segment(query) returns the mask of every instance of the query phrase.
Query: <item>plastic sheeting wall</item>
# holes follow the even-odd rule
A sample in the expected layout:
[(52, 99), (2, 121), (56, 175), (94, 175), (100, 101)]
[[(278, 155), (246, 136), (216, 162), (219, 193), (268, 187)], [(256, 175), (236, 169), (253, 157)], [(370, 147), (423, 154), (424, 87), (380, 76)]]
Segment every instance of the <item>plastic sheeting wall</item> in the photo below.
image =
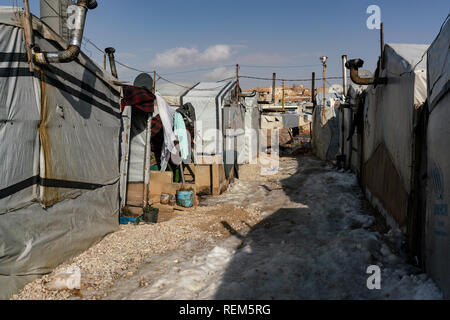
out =
[(146, 137), (147, 133), (146, 129), (147, 125), (147, 119), (148, 115), (138, 109), (134, 108), (132, 111), (131, 121), (130, 144), (129, 164), (128, 173), (128, 181), (132, 183), (144, 183), (144, 163), (145, 153)]
[(258, 93), (255, 97), (245, 98), (243, 104), (245, 108), (244, 124), (245, 132), (245, 147), (243, 151), (239, 154), (238, 161), (239, 164), (249, 163), (254, 163), (258, 157), (260, 136), (261, 120), (261, 111), (258, 104), (259, 96)]
[[(421, 45), (388, 44), (385, 48), (385, 69), (381, 72), (381, 77), (388, 77), (388, 85), (370, 86), (367, 91), (364, 115), (364, 165), (366, 173), (363, 182), (388, 213), (395, 218), (397, 224), (401, 227), (405, 226), (408, 207), (408, 198), (411, 192), (414, 138), (413, 127), (415, 108), (421, 108), (425, 102), (427, 94), (426, 75), (426, 59), (421, 58), (429, 46)], [(392, 174), (384, 174), (390, 170)], [(397, 187), (393, 190), (393, 186)]]
[(17, 192), (8, 191), (8, 188), (32, 179), (39, 175), (39, 159), (40, 149), (38, 128), (40, 121), (40, 94), (39, 81), (30, 74), (21, 77), (22, 70), (27, 70), (28, 64), (25, 59), (25, 50), (23, 46), (23, 34), (20, 28), (0, 24), (0, 66), (1, 70), (0, 81), (0, 191), (0, 214), (19, 209), (37, 199), (38, 195), (37, 185), (31, 182), (25, 187), (19, 188)]
[(174, 106), (179, 107), (183, 105), (184, 101), (182, 101), (185, 94), (197, 85), (196, 83), (178, 83), (177, 85), (169, 83), (160, 83), (156, 82), (156, 90), (162, 96), (169, 106)]
[[(30, 74), (23, 45), (23, 32), (16, 24), (14, 10), (2, 7), (0, 14), (0, 174), (0, 275), (0, 298), (7, 298), (35, 276), (48, 273), (59, 264), (86, 249), (107, 234), (118, 229), (119, 197), (119, 138), (120, 126), (119, 93), (97, 75), (102, 72), (82, 53), (77, 61), (66, 64), (56, 64), (35, 72), (34, 76)], [(34, 18), (34, 26), (57, 41), (47, 41), (35, 32), (36, 43), (44, 50), (60, 50), (59, 37)], [(89, 65), (90, 71), (84, 65)]]
[(313, 115), (313, 122), (312, 143), (314, 154), (320, 159), (326, 161), (334, 161), (339, 152), (340, 137), (339, 116), (340, 115), (339, 110), (332, 107), (325, 107), (325, 114), (326, 124), (322, 126), (322, 106), (316, 106)]
[(223, 152), (223, 108), (226, 104), (230, 106), (230, 98), (231, 92), (235, 87), (235, 83), (201, 82), (190, 91), (183, 97), (183, 103), (191, 103), (195, 109), (196, 117), (196, 144), (200, 151), (195, 157), (221, 155)]
[(427, 136), (428, 154), (427, 204), (426, 221), (426, 248), (427, 268), (434, 279), (444, 291), (447, 298), (450, 298), (450, 223), (449, 214), (450, 192), (450, 113), (450, 94), (449, 90), (450, 70), (449, 50), (450, 42), (450, 23), (448, 20), (440, 35), (431, 46), (428, 55), (428, 88), (429, 110), (430, 111)]

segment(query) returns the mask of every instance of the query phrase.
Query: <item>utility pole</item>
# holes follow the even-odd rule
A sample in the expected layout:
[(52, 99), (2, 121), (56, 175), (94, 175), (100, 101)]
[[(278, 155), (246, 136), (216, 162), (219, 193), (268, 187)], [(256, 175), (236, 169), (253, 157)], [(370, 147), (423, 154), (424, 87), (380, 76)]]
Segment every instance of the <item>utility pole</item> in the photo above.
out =
[(236, 64), (236, 103), (239, 103), (240, 88), (239, 75), (239, 64)]
[(276, 89), (276, 73), (273, 73), (272, 90), (272, 104), (275, 105), (276, 99), (275, 93)]
[(328, 57), (324, 56), (323, 55), (320, 59), (323, 65), (323, 97), (322, 116), (322, 125), (325, 125), (326, 121), (325, 113), (326, 103), (326, 92), (325, 88), (326, 84), (326, 77), (325, 79), (326, 73), (326, 64)]
[[(343, 167), (346, 167), (346, 160), (345, 151), (346, 153), (345, 146), (346, 142), (345, 137), (345, 112), (344, 105), (341, 104), (340, 108), (341, 114), (341, 146), (340, 159), (339, 157), (341, 163)], [(346, 99), (348, 90), (347, 89), (347, 68), (346, 70), (347, 56), (343, 54), (342, 59), (342, 64), (343, 86), (343, 91), (344, 103), (347, 103)], [(351, 154), (352, 150), (350, 147), (350, 152)]]
[(384, 68), (385, 64), (384, 63), (384, 54), (385, 48), (384, 31), (384, 23), (381, 23), (380, 28), (380, 38), (381, 54), (380, 58), (381, 64), (381, 68)]
[[(316, 105), (315, 85), (315, 72), (313, 72), (312, 75), (312, 83), (311, 88), (312, 94), (311, 92), (312, 97), (313, 109), (312, 113), (314, 117), (314, 115), (314, 113)], [(313, 134), (312, 129), (313, 131), (312, 122), (310, 122), (310, 138), (312, 143), (313, 136), (312, 136)], [(313, 117), (313, 122), (314, 120), (314, 118)]]
[(285, 80), (283, 80), (282, 85), (282, 108), (284, 114), (285, 112)]
[(313, 104), (313, 110), (315, 109), (316, 103), (315, 86), (315, 72), (313, 72), (312, 75), (312, 83), (311, 87), (312, 95), (312, 101), (311, 101)]

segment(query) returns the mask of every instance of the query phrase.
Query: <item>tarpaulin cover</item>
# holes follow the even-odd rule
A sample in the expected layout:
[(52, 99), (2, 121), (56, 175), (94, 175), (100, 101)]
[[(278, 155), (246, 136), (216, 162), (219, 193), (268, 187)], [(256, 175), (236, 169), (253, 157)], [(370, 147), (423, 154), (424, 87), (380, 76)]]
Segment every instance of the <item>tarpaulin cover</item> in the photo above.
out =
[(231, 91), (237, 86), (235, 82), (222, 83), (212, 82), (201, 82), (186, 94), (183, 98), (183, 103), (191, 103), (195, 110), (197, 120), (196, 127), (196, 144), (200, 149), (198, 156), (222, 155), (223, 151), (223, 136), (224, 132), (223, 123), (223, 107), (226, 105), (231, 105), (230, 101)]
[(450, 19), (447, 19), (440, 33), (431, 46), (428, 53), (429, 60), (428, 61), (428, 77), (429, 107), (431, 111), (439, 101), (441, 99), (446, 95), (450, 87), (450, 72), (449, 74), (450, 66), (450, 59), (448, 53), (450, 45)]
[(340, 112), (333, 107), (325, 107), (325, 125), (322, 124), (322, 105), (317, 105), (314, 110), (313, 119), (312, 145), (314, 154), (320, 159), (326, 161), (335, 161), (339, 151), (339, 139), (340, 135), (339, 128), (339, 122)]
[(168, 105), (173, 106), (179, 107), (183, 105), (182, 99), (184, 95), (192, 89), (197, 83), (185, 83), (181, 82), (176, 84), (159, 81), (156, 84), (156, 90), (164, 99)]
[(411, 189), (411, 175), (413, 136), (413, 127), (414, 109), (422, 106), (427, 98), (426, 67), (426, 58), (425, 53), (428, 48), (428, 45), (400, 44), (387, 44), (385, 48), (385, 69), (381, 72), (381, 77), (388, 77), (388, 85), (380, 85), (375, 88), (371, 85), (367, 90), (365, 113), (364, 162), (368, 162), (379, 146), (384, 144), (394, 165), (401, 177), (404, 189), (408, 194)]
[(190, 138), (188, 141), (188, 137), (185, 122), (183, 117), (180, 113), (176, 112), (174, 116), (174, 132), (178, 140), (180, 149), (180, 152), (182, 160), (187, 160), (189, 157)]
[(258, 104), (259, 94), (257, 93), (255, 97), (248, 97), (244, 99), (243, 104), (245, 108), (245, 147), (244, 151), (239, 153), (239, 163), (254, 163), (257, 159), (258, 154), (259, 150), (260, 133), (261, 125), (261, 116), (262, 112)]
[(450, 295), (450, 221), (449, 217), (450, 189), (450, 100), (449, 84), (450, 72), (449, 49), (450, 33), (450, 21), (446, 22), (440, 34), (431, 46), (428, 55), (428, 75), (430, 111), (427, 136), (427, 146), (428, 154), (427, 163), (428, 167), (427, 192), (426, 235), (426, 247), (427, 267), (434, 280), (438, 283), (449, 299)]
[[(0, 269), (0, 298), (6, 298), (37, 275), (48, 273), (65, 260), (83, 251), (106, 235), (118, 229), (119, 195), (119, 153), (120, 111), (119, 91), (94, 63), (82, 53), (76, 61), (65, 64), (54, 64), (35, 71), (34, 76), (29, 72), (22, 31), (16, 20), (16, 9), (2, 7), (0, 11), (0, 174)], [(61, 50), (64, 41), (34, 17), (35, 43), (43, 50)], [(51, 36), (52, 42), (43, 38)]]

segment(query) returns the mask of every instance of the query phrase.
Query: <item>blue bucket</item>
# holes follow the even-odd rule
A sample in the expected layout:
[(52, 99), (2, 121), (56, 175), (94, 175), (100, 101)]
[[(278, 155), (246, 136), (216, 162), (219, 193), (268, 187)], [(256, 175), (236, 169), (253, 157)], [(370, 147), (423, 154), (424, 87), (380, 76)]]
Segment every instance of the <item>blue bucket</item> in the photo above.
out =
[(183, 207), (188, 208), (192, 207), (194, 203), (194, 191), (190, 190), (192, 191), (178, 191), (177, 194), (177, 204)]
[(130, 223), (136, 223), (136, 218), (132, 217), (120, 217), (120, 224), (126, 225)]

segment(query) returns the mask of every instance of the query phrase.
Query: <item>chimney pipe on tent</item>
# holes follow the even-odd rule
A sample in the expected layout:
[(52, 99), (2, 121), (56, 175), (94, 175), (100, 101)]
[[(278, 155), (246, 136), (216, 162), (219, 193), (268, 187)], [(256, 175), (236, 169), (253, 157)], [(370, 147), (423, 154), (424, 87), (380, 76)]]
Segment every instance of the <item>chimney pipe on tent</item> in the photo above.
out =
[(87, 11), (95, 9), (98, 5), (96, 0), (78, 0), (75, 7), (73, 6), (74, 21), (75, 21), (74, 25), (69, 27), (70, 39), (69, 46), (66, 50), (58, 52), (39, 52), (39, 48), (35, 48), (34, 53), (34, 59), (36, 63), (40, 64), (63, 63), (67, 63), (76, 59), (80, 52), (84, 31)]
[(118, 79), (118, 75), (116, 66), (114, 52), (115, 54), (115, 49), (111, 47), (109, 47), (105, 49), (105, 52), (108, 56), (110, 64), (111, 72), (112, 76), (117, 79)]
[(350, 69), (350, 75), (351, 79), (355, 84), (362, 85), (370, 85), (387, 84), (387, 78), (361, 78), (359, 75), (358, 69), (362, 67), (364, 65), (364, 61), (360, 59), (352, 59), (354, 60), (350, 60), (345, 64), (346, 68)]

